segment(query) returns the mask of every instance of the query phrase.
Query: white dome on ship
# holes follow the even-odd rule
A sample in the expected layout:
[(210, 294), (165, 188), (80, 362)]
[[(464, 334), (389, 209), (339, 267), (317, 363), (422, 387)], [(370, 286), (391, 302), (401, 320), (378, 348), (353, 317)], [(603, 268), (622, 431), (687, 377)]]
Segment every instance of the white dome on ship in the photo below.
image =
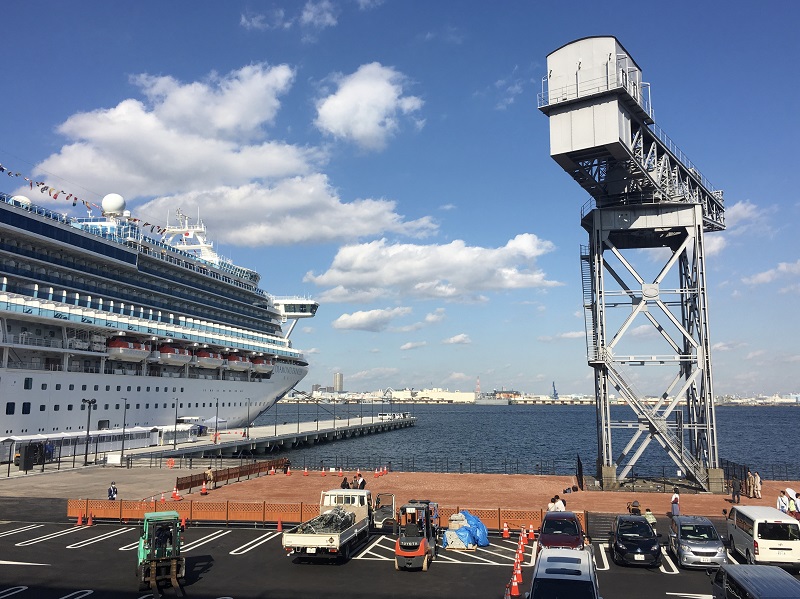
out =
[(22, 205), (26, 206), (30, 206), (32, 202), (29, 198), (23, 195), (16, 195), (11, 198), (11, 200), (16, 202)]
[(124, 198), (120, 195), (116, 193), (111, 193), (104, 196), (102, 200), (102, 209), (105, 214), (122, 214), (126, 206)]

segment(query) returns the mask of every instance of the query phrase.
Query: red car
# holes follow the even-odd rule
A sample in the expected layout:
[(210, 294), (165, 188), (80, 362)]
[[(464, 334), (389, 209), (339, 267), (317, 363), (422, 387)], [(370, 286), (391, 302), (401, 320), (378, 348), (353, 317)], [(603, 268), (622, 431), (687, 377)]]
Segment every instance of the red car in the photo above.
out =
[(575, 513), (567, 511), (560, 512), (546, 512), (542, 521), (541, 527), (536, 531), (538, 544), (537, 553), (545, 548), (563, 548), (583, 550), (586, 538), (580, 523)]

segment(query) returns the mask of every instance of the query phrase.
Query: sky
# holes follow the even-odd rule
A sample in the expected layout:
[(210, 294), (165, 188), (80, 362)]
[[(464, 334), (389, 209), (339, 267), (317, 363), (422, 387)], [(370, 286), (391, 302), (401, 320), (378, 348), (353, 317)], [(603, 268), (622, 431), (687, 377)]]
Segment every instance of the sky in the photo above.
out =
[[(293, 345), (305, 350), (311, 366), (299, 389), (332, 385), (334, 372), (342, 372), (347, 391), (437, 387), (462, 391), (512, 389), (528, 393), (593, 394), (593, 371), (587, 366), (579, 251), (589, 241), (579, 217), (588, 196), (549, 156), (549, 119), (536, 108), (548, 53), (573, 40), (594, 35), (615, 35), (641, 68), (651, 90), (655, 121), (725, 196), (726, 231), (708, 235), (706, 261), (715, 394), (747, 395), (800, 392), (800, 331), (797, 307), (800, 290), (799, 197), (793, 157), (800, 125), (795, 62), (800, 52), (800, 4), (793, 2), (583, 2), (376, 0), (104, 2), (6, 0), (3, 4), (3, 94), (0, 100), (0, 164), (98, 204), (106, 193), (121, 193), (135, 217), (165, 224), (169, 212), (200, 213), (220, 254), (262, 274), (261, 288), (276, 296), (303, 295), (321, 302), (316, 318), (301, 321), (292, 334)], [(636, 374), (645, 393), (663, 391), (664, 374)], [(36, 193), (35, 202), (81, 216), (86, 210)], [(0, 191), (32, 193), (9, 178)]]

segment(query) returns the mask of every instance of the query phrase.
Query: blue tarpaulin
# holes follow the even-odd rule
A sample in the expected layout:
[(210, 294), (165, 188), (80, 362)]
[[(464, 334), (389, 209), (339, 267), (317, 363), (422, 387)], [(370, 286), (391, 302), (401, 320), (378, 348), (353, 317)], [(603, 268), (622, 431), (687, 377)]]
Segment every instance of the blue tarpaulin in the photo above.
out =
[[(476, 545), (482, 547), (489, 546), (488, 532), (486, 527), (478, 517), (471, 515), (466, 509), (459, 512), (467, 519), (467, 525), (453, 531), (467, 547)], [(446, 535), (444, 536), (442, 542), (445, 549), (447, 545)]]

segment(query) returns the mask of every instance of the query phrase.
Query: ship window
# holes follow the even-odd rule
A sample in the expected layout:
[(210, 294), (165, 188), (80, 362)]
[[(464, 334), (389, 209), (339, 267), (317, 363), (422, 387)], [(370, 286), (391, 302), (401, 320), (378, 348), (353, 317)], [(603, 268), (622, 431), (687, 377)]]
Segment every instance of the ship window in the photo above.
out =
[(70, 384), (69, 386), (69, 390), (71, 391), (74, 390), (74, 384)]
[(35, 331), (36, 336), (41, 336), (42, 334), (42, 329), (37, 328)]
[(24, 381), (24, 389), (27, 390), (31, 390), (32, 388), (32, 377), (26, 377)]
[(41, 386), (42, 391), (47, 389), (47, 385), (48, 384), (44, 383)]
[[(121, 391), (121, 386), (117, 386), (116, 389), (117, 392)], [(128, 390), (130, 390), (129, 388)]]
[(42, 404), (41, 403), (39, 410), (41, 411), (39, 412), (44, 412), (46, 408), (46, 405)]
[(30, 414), (31, 410), (31, 403), (29, 402), (23, 402), (22, 405), (22, 414)]
[(85, 385), (82, 385), (81, 389), (84, 391), (88, 390), (87, 389), (87, 385), (83, 384)]
[(183, 403), (180, 403), (179, 407), (182, 409), (183, 407)]
[(82, 403), (80, 409), (82, 410), (80, 411), (85, 411), (86, 407), (86, 405)]
[(108, 410), (109, 408), (109, 404), (104, 404), (104, 410)]
[(173, 387), (173, 393), (176, 392), (177, 388), (175, 387)]
[(56, 390), (61, 390), (61, 385), (62, 384), (58, 383), (56, 385)]
[(182, 393), (184, 392), (184, 388), (182, 386), (180, 389), (181, 394)]
[(117, 403), (116, 405), (115, 403), (115, 409), (118, 410), (119, 410), (120, 406), (121, 405)]
[(7, 402), (6, 407), (6, 415), (13, 415), (15, 411), (15, 402)]
[[(157, 386), (155, 389), (155, 392), (159, 392), (160, 391), (160, 387)], [(148, 390), (149, 392), (149, 387)]]
[(127, 386), (127, 391), (130, 392), (132, 388), (131, 386)]
[(73, 409), (73, 404), (68, 404), (67, 406), (67, 410), (70, 411), (74, 410)]
[(149, 409), (149, 405), (151, 404), (147, 403), (145, 405), (145, 409)]
[(94, 391), (98, 391), (99, 389), (99, 385), (94, 385)]
[(146, 388), (146, 392), (150, 392), (150, 386), (147, 386)]
[(141, 392), (141, 386), (137, 386), (137, 392)]
[(106, 385), (105, 391), (110, 391), (110, 385)]
[(53, 406), (54, 411), (59, 411), (60, 409), (60, 405), (57, 404)]
[(138, 403), (137, 402), (136, 407), (137, 410), (140, 409), (140, 404)]

